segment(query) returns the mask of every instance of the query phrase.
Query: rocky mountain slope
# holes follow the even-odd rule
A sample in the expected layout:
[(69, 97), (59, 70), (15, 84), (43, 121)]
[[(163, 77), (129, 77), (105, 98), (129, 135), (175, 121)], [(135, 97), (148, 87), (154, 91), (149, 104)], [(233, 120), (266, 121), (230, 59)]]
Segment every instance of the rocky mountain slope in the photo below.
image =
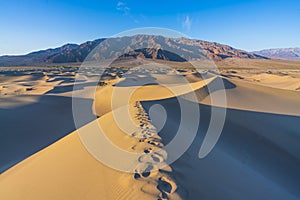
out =
[(272, 58), (282, 59), (289, 60), (300, 60), (300, 48), (280, 48), (276, 49), (267, 49), (259, 51), (253, 52), (254, 53), (258, 55), (264, 56)]
[(59, 54), (63, 52), (67, 52), (72, 51), (72, 50), (77, 48), (79, 46), (76, 44), (67, 44), (60, 47), (52, 49), (43, 50), (30, 53), (25, 55), (15, 56), (0, 56), (0, 66), (10, 66), (14, 65), (19, 66), (24, 65), (24, 66), (28, 65), (32, 65), (45, 63), (46, 59), (50, 56)]
[[(79, 63), (84, 61), (89, 54), (89, 59), (93, 58), (97, 59), (126, 58), (143, 58), (164, 60), (182, 62), (188, 60), (193, 60), (205, 57), (209, 57), (215, 60), (223, 60), (227, 58), (237, 58), (260, 59), (267, 59), (266, 57), (234, 48), (227, 45), (199, 40), (183, 38), (170, 38), (161, 36), (147, 35), (137, 35), (131, 36), (103, 39), (98, 39), (93, 41), (89, 41), (79, 45), (75, 44), (67, 44), (61, 47), (53, 49), (49, 49), (31, 53), (26, 55), (16, 56), (0, 56), (0, 66), (37, 65), (59, 63)], [(96, 46), (97, 48), (95, 51), (91, 52)]]

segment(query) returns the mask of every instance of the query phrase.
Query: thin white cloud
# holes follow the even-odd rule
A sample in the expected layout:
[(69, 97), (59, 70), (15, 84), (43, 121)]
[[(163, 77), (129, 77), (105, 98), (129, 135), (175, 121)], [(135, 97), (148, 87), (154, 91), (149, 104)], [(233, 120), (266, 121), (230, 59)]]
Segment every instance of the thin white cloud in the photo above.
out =
[(119, 1), (117, 4), (116, 9), (123, 12), (125, 16), (126, 15), (129, 15), (130, 13), (130, 8), (127, 6), (126, 6), (125, 2)]
[(124, 5), (124, 3), (120, 1), (117, 3), (117, 10), (118, 8), (119, 7), (120, 7)]
[(183, 21), (182, 23), (182, 27), (185, 29), (189, 31), (190, 30), (192, 25), (192, 21), (188, 15), (187, 15)]
[(127, 6), (125, 2), (121, 1), (119, 1), (118, 3), (117, 1), (116, 9), (124, 14), (124, 15), (129, 17), (134, 23), (138, 23), (139, 21), (131, 15), (130, 10), (131, 10), (130, 7)]

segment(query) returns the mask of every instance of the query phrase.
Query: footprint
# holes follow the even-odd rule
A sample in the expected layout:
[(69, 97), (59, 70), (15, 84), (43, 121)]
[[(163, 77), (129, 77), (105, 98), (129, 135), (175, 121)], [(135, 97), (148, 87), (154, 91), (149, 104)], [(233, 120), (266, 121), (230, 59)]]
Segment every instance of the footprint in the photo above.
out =
[(153, 167), (151, 164), (149, 165), (148, 166), (145, 170), (146, 171), (142, 172), (142, 176), (145, 177), (145, 178), (150, 176), (151, 172), (151, 171), (153, 168)]
[(134, 173), (134, 178), (137, 179), (141, 178), (140, 174), (136, 173)]
[(163, 176), (159, 178), (158, 181), (157, 189), (161, 191), (162, 193), (165, 192), (169, 193), (169, 194), (173, 193), (177, 190), (177, 186), (175, 182), (168, 177), (164, 176)]
[(135, 133), (134, 131), (131, 135), (131, 136), (136, 137), (137, 135), (136, 131)]
[(161, 192), (161, 194), (159, 196), (158, 200), (162, 200), (169, 199), (167, 194), (165, 192)]
[[(154, 166), (150, 163), (141, 163), (137, 166), (136, 173), (137, 173), (141, 176), (145, 178), (149, 177), (151, 175), (151, 171), (154, 170)], [(135, 176), (137, 176), (136, 174)]]
[(153, 164), (162, 162), (166, 159), (163, 157), (164, 156), (156, 152), (151, 152), (153, 153), (146, 153), (146, 154), (139, 157), (138, 161), (140, 162), (147, 163), (151, 163)]
[(153, 161), (158, 162), (162, 162), (164, 159), (158, 154), (152, 154), (151, 157), (153, 160)]
[(152, 148), (146, 148), (144, 151), (144, 153), (148, 154), (148, 153), (152, 152)]
[[(152, 125), (151, 121), (148, 116), (139, 102), (135, 102), (136, 112), (135, 119), (139, 127), (134, 133), (130, 134), (134, 137), (137, 137), (139, 142), (133, 146), (133, 150), (145, 153), (139, 157), (138, 160), (139, 163), (136, 168), (133, 178), (137, 180), (144, 181), (148, 184), (143, 185), (143, 190), (147, 193), (158, 199), (168, 199), (172, 197), (178, 193), (174, 192), (178, 190), (176, 183), (166, 174), (172, 172), (172, 168), (165, 167), (160, 171), (159, 166), (167, 164), (164, 162), (167, 158), (167, 153), (162, 147), (164, 146), (161, 139), (156, 130), (155, 126)], [(152, 181), (154, 183), (149, 183)]]
[(161, 143), (156, 141), (150, 140), (148, 141), (147, 142), (147, 143), (158, 147), (162, 147), (164, 145)]

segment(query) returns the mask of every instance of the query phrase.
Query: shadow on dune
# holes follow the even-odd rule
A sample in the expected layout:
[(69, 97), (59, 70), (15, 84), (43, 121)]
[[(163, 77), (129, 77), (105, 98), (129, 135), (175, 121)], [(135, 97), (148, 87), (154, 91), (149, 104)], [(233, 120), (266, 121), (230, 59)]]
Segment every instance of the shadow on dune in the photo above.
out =
[[(52, 77), (55, 77), (51, 80), (47, 80), (47, 82), (52, 82), (61, 81), (61, 83), (74, 83), (75, 82), (75, 78), (73, 77), (59, 77), (56, 75)], [(51, 77), (51, 75), (48, 76)]]
[(66, 85), (62, 86), (62, 85), (55, 86), (52, 90), (50, 90), (45, 94), (56, 94), (68, 92), (72, 92), (74, 89), (74, 91), (78, 90), (82, 90), (86, 87), (91, 86), (95, 86), (99, 83), (97, 82), (88, 82), (86, 83), (80, 83), (76, 84), (76, 87), (74, 87), (74, 84)]
[(29, 75), (33, 76), (28, 80), (31, 81), (42, 78), (43, 76), (44, 78), (44, 74), (42, 72), (38, 72), (34, 70), (29, 70), (19, 71), (13, 70), (11, 71), (2, 71), (1, 70), (0, 75), (3, 75), (9, 78), (13, 77), (17, 77)]
[[(299, 154), (300, 150), (300, 136), (299, 131), (300, 117), (276, 114), (228, 109), (224, 128), (217, 144), (210, 154), (202, 160), (198, 158), (199, 150), (208, 127), (211, 113), (211, 106), (198, 104), (201, 116), (199, 124), (197, 135), (188, 150), (178, 160), (171, 164), (177, 182), (181, 185), (188, 195), (188, 199), (300, 199), (300, 187), (299, 183), (300, 177), (300, 158)], [(178, 129), (180, 122), (180, 109), (177, 98), (158, 101), (141, 102), (148, 113), (150, 108), (153, 104), (159, 104), (163, 106), (167, 112), (168, 116), (165, 126), (159, 133), (163, 140), (164, 145), (169, 143), (175, 135)]]
[[(211, 94), (217, 91), (224, 90), (233, 89), (237, 87), (235, 84), (226, 79), (218, 77), (209, 83), (208, 84), (208, 85), (201, 88), (197, 90), (195, 90), (194, 94), (195, 94), (197, 99), (199, 102), (206, 98), (207, 97)], [(188, 93), (187, 96), (189, 95)]]
[[(72, 112), (72, 98), (68, 97), (54, 96), (49, 96), (45, 95), (40, 97), (37, 102), (19, 107), (7, 108), (8, 109), (0, 108), (0, 125), (1, 129), (0, 136), (0, 173), (1, 173), (29, 156), (35, 153), (51, 144), (75, 130)], [(29, 96), (16, 96), (5, 99), (7, 101), (19, 99), (21, 101), (31, 97)], [(82, 125), (94, 119), (92, 113), (85, 118)], [(90, 104), (90, 108), (92, 105), (92, 100), (82, 99), (82, 104)]]
[(129, 74), (131, 75), (127, 75), (125, 80), (123, 80), (115, 84), (114, 85), (114, 86), (119, 87), (139, 86), (152, 85), (158, 85), (156, 78), (153, 77), (149, 74), (140, 77), (138, 74)]

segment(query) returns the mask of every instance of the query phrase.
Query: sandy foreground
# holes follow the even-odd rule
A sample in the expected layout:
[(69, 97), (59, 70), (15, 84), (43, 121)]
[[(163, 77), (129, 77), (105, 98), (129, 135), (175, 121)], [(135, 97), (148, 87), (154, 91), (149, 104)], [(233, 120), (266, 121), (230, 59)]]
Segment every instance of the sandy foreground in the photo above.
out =
[[(2, 70), (0, 77), (0, 124), (1, 128), (0, 139), (0, 199), (300, 199), (300, 154), (300, 137), (299, 133), (300, 115), (300, 72), (294, 69), (285, 71), (279, 70), (222, 70), (220, 76), (203, 70), (204, 77), (193, 71), (133, 74), (120, 78), (115, 71), (109, 72), (107, 77), (95, 91), (94, 85), (98, 83), (92, 73), (86, 76), (82, 76), (76, 84), (76, 98), (80, 105), (90, 107), (80, 124), (74, 124), (72, 112), (72, 98), (75, 70), (70, 68), (19, 68)], [(182, 120), (179, 101), (198, 108), (201, 118), (196, 130), (196, 136), (180, 158), (171, 164), (167, 164), (172, 153), (163, 150), (174, 138)], [(209, 125), (212, 106), (217, 108), (223, 105), (211, 101), (211, 94), (219, 96), (222, 92), (216, 83), (221, 79), (224, 84), (226, 93), (227, 109), (225, 124), (219, 140), (211, 152), (204, 158), (200, 159), (198, 153)], [(106, 147), (105, 138), (124, 151), (136, 154), (131, 161)], [(108, 159), (112, 165), (125, 167), (133, 173), (126, 173), (110, 167), (98, 160)], [(102, 137), (100, 137), (96, 127), (101, 127)], [(208, 93), (208, 87), (213, 88), (212, 93)], [(190, 98), (190, 94), (195, 94), (197, 98)], [(167, 113), (167, 119), (159, 118)], [(196, 123), (191, 117), (189, 124)], [(187, 128), (186, 137), (191, 137)]]

